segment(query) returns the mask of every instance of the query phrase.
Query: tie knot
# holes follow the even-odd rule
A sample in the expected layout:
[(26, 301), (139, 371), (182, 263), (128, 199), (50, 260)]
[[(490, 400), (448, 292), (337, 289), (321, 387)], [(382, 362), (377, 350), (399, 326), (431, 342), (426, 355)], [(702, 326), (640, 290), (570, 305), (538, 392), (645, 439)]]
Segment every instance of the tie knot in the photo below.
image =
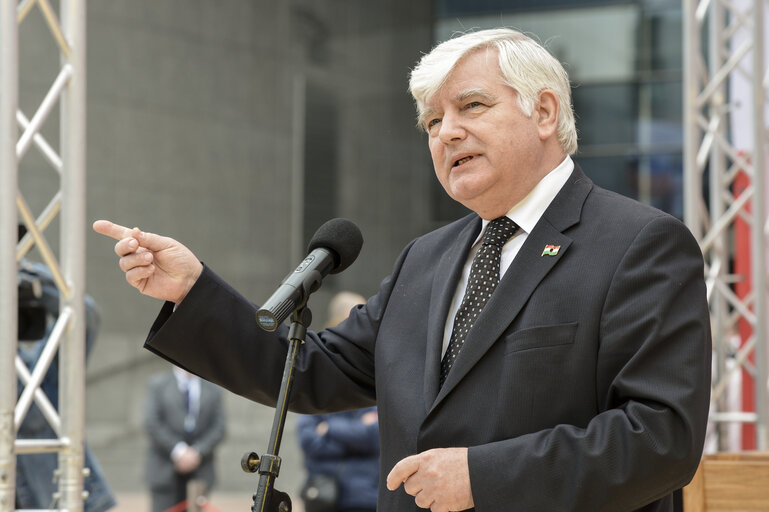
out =
[(483, 244), (488, 245), (495, 245), (501, 247), (514, 235), (519, 228), (516, 223), (507, 217), (503, 216), (489, 222), (487, 226), (486, 231), (483, 237)]

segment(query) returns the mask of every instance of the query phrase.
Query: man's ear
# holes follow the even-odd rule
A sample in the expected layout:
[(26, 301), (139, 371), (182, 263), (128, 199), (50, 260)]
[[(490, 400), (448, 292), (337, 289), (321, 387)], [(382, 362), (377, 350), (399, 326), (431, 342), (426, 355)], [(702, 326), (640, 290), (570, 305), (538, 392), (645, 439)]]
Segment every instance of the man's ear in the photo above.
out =
[(539, 93), (538, 102), (535, 108), (537, 115), (537, 126), (539, 131), (540, 139), (545, 140), (557, 134), (558, 122), (560, 107), (559, 99), (554, 91), (550, 89), (545, 89)]

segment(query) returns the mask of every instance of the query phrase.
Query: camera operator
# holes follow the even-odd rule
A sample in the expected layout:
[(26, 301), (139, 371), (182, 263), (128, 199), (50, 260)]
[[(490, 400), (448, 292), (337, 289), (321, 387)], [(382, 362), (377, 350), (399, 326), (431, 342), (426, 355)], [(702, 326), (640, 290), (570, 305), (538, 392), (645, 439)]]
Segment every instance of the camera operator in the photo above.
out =
[[(59, 293), (49, 269), (43, 264), (22, 260), (17, 274), (18, 292), (18, 354), (32, 372), (45, 346), (59, 313)], [(57, 453), (18, 454), (16, 470), (16, 509), (38, 509), (53, 508), (54, 502), (53, 494), (59, 489), (53, 474), (58, 465)], [(115, 499), (98, 464), (89, 447), (85, 444), (85, 466), (91, 471), (84, 481), (84, 489), (89, 493), (84, 502), (84, 512), (103, 512), (115, 506)], [(21, 439), (51, 439), (57, 436), (37, 406), (33, 403), (18, 430), (17, 437)], [(100, 323), (100, 315), (97, 307), (91, 296), (86, 296), (86, 359), (94, 344)], [(41, 384), (41, 388), (54, 407), (58, 409), (59, 391), (58, 355), (52, 362)], [(19, 241), (26, 231), (21, 224), (19, 230)], [(23, 387), (19, 382), (19, 395)]]

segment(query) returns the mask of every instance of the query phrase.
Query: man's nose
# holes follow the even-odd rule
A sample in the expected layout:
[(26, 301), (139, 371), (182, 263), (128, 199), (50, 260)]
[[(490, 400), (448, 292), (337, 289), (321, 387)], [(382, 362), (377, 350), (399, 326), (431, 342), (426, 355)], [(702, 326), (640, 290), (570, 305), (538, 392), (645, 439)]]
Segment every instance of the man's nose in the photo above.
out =
[(441, 120), (439, 128), (439, 137), (441, 141), (448, 144), (455, 141), (462, 140), (466, 137), (466, 131), (462, 121), (461, 117), (454, 113), (445, 113)]

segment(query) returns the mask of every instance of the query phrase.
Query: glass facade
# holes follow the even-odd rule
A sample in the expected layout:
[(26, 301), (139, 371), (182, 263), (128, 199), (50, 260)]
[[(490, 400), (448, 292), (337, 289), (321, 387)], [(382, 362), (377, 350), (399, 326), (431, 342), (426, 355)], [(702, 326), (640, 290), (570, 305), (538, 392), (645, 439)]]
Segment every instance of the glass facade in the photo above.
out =
[[(462, 2), (453, 0), (437, 0), (434, 41), (443, 41), (458, 31), (506, 26), (520, 30), (536, 38), (563, 63), (572, 81), (573, 104), (577, 120), (580, 147), (574, 158), (589, 176), (599, 185), (652, 205), (682, 218), (683, 163), (682, 90), (682, 9), (680, 3), (656, 0), (616, 1), (581, 1), (571, 0)], [(456, 217), (457, 208), (443, 203), (451, 201), (438, 188), (432, 196), (436, 204), (432, 213), (445, 221)]]

